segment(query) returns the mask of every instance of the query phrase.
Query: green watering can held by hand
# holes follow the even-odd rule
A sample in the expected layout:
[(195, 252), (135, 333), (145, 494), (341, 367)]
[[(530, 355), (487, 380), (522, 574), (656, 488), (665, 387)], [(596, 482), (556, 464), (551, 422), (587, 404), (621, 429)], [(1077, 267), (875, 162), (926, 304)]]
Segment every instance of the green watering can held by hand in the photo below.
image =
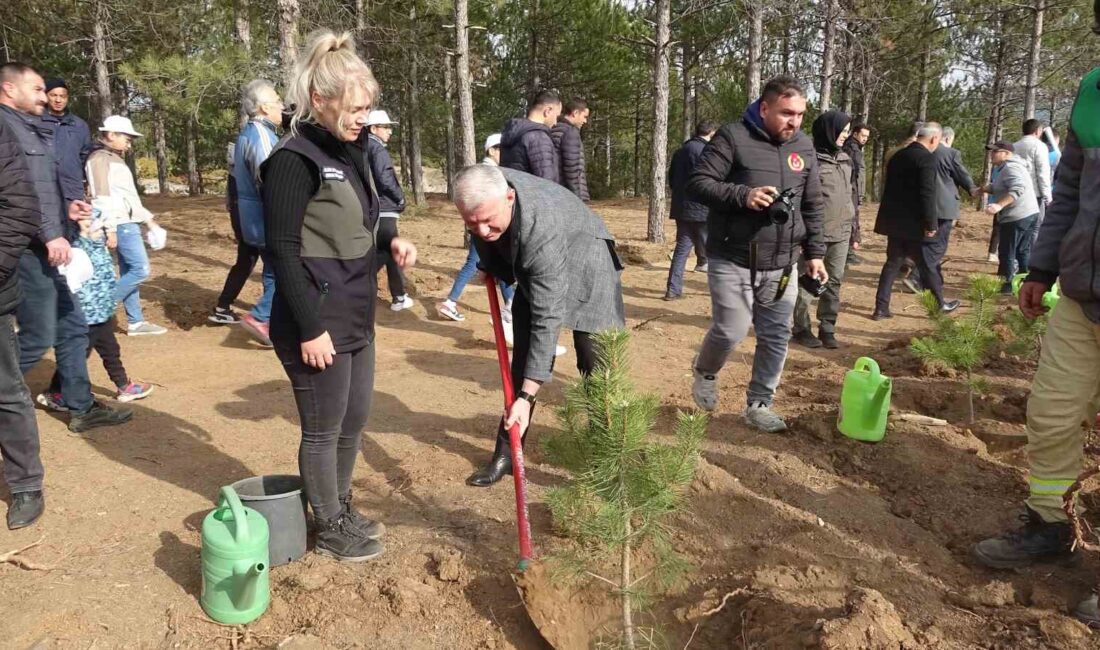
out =
[[(1041, 304), (1049, 310), (1053, 310), (1060, 298), (1060, 291), (1058, 283), (1055, 283), (1050, 290), (1044, 293)], [(1028, 275), (1027, 273), (1020, 273), (1013, 278), (1012, 285), (1013, 294), (1018, 297), (1022, 285)]]
[(857, 360), (853, 370), (847, 371), (843, 384), (838, 430), (846, 436), (858, 440), (872, 442), (880, 441), (884, 437), (890, 405), (892, 383), (890, 379), (881, 375), (877, 362), (867, 357), (862, 357)]
[(269, 531), (267, 521), (260, 513), (243, 505), (231, 486), (221, 488), (218, 506), (205, 517), (202, 528), (202, 588), (200, 601), (203, 609), (213, 620), (226, 624), (246, 624), (256, 619), (265, 612), (270, 602), (269, 583)]

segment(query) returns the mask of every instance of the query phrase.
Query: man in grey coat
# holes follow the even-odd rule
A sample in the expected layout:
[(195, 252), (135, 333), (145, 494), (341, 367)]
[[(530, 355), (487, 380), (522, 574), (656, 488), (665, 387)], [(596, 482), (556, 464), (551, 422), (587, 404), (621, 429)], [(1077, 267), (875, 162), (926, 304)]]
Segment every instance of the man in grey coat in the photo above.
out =
[(592, 333), (626, 326), (620, 276), (623, 267), (614, 249), (615, 242), (601, 219), (567, 188), (516, 170), (477, 164), (461, 171), (455, 179), (455, 202), (480, 257), (479, 267), (496, 278), (517, 286), (512, 308), (514, 347), (511, 370), (513, 383), (518, 390), (515, 401), (499, 427), (495, 450), (489, 464), (469, 477), (466, 483), (480, 487), (491, 486), (513, 470), (507, 430), (516, 423), (525, 434), (540, 386), (551, 379), (559, 334), (563, 326), (572, 330), (578, 369), (583, 376), (591, 372), (596, 362)]

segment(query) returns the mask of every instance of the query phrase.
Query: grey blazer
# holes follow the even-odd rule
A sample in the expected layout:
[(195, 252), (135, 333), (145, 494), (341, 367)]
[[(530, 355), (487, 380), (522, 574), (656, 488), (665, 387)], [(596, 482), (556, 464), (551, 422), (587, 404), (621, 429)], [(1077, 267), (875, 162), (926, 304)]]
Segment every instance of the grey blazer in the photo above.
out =
[(969, 192), (976, 186), (962, 161), (961, 154), (958, 150), (941, 144), (934, 153), (937, 169), (938, 182), (937, 197), (937, 209), (938, 219), (955, 221), (959, 219), (960, 207), (960, 199), (958, 189), (962, 188)]
[(530, 348), (524, 378), (545, 382), (551, 378), (555, 351), (561, 328), (593, 333), (625, 326), (625, 314), (620, 277), (623, 266), (615, 251), (615, 243), (601, 218), (570, 191), (555, 183), (516, 170), (500, 168), (516, 195), (516, 203), (509, 235), (511, 239), (510, 259), (506, 259), (493, 246), (475, 237), (473, 241), (480, 258), (479, 266), (499, 279), (517, 283), (520, 295), (530, 303), (532, 318)]

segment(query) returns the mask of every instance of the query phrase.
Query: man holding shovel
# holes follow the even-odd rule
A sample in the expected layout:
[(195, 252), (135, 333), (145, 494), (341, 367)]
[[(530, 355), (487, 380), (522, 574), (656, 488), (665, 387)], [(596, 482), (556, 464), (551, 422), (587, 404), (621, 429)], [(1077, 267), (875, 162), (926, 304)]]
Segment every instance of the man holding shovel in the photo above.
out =
[(497, 279), (517, 286), (513, 304), (514, 352), (511, 364), (512, 382), (519, 390), (509, 411), (502, 417), (492, 460), (466, 480), (470, 486), (488, 487), (512, 472), (512, 459), (507, 430), (516, 423), (525, 435), (540, 386), (551, 379), (559, 334), (563, 326), (572, 330), (578, 370), (584, 376), (593, 370), (596, 360), (592, 333), (626, 326), (620, 276), (623, 267), (615, 251), (613, 240), (601, 218), (588, 208), (575, 194), (555, 183), (516, 170), (476, 164), (461, 171), (455, 179), (455, 202), (480, 257), (479, 267)]

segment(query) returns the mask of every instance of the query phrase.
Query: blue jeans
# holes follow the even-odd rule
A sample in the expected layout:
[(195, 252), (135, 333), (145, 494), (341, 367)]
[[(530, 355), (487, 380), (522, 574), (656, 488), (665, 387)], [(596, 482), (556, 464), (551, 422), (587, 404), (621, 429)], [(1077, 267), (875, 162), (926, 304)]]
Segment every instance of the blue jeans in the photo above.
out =
[[(458, 272), (448, 297), (451, 302), (457, 302), (467, 284), (474, 276), (477, 270), (477, 265), (479, 261), (479, 257), (475, 247), (471, 243), (465, 263)], [(514, 288), (498, 280), (498, 285), (504, 298), (505, 302), (511, 302), (514, 294)]]
[(119, 225), (117, 229), (117, 252), (120, 274), (115, 293), (115, 300), (123, 302), (128, 322), (132, 325), (144, 321), (140, 302), (139, 285), (149, 277), (150, 271), (149, 260), (141, 234), (141, 224), (128, 223)]
[(692, 249), (696, 250), (697, 262), (700, 266), (707, 263), (707, 259), (705, 255), (707, 231), (707, 224), (703, 222), (692, 222), (676, 220), (676, 242), (665, 293), (675, 296), (681, 295), (683, 291), (683, 278), (687, 262)]
[(262, 280), (263, 286), (263, 294), (251, 311), (251, 315), (260, 322), (267, 323), (270, 319), (272, 304), (275, 291), (275, 277), (273, 261), (269, 253), (265, 249), (260, 249), (260, 256), (263, 262)]
[(61, 380), (62, 403), (77, 413), (84, 413), (93, 406), (87, 369), (88, 329), (79, 303), (69, 291), (64, 278), (48, 262), (44, 251), (38, 252), (28, 249), (21, 256), (18, 267), (19, 279), (24, 297), (16, 312), (20, 328), (19, 340), (20, 352), (19, 367), (24, 375), (39, 362), (50, 348), (55, 349), (56, 371)]
[(1018, 273), (1025, 273), (1029, 271), (1029, 264), (1031, 251), (1040, 223), (1040, 214), (1035, 214), (1024, 219), (1005, 223), (999, 224), (1000, 235), (999, 246), (999, 266), (998, 273), (1005, 281), (1005, 287), (1010, 289), (1013, 277)]

